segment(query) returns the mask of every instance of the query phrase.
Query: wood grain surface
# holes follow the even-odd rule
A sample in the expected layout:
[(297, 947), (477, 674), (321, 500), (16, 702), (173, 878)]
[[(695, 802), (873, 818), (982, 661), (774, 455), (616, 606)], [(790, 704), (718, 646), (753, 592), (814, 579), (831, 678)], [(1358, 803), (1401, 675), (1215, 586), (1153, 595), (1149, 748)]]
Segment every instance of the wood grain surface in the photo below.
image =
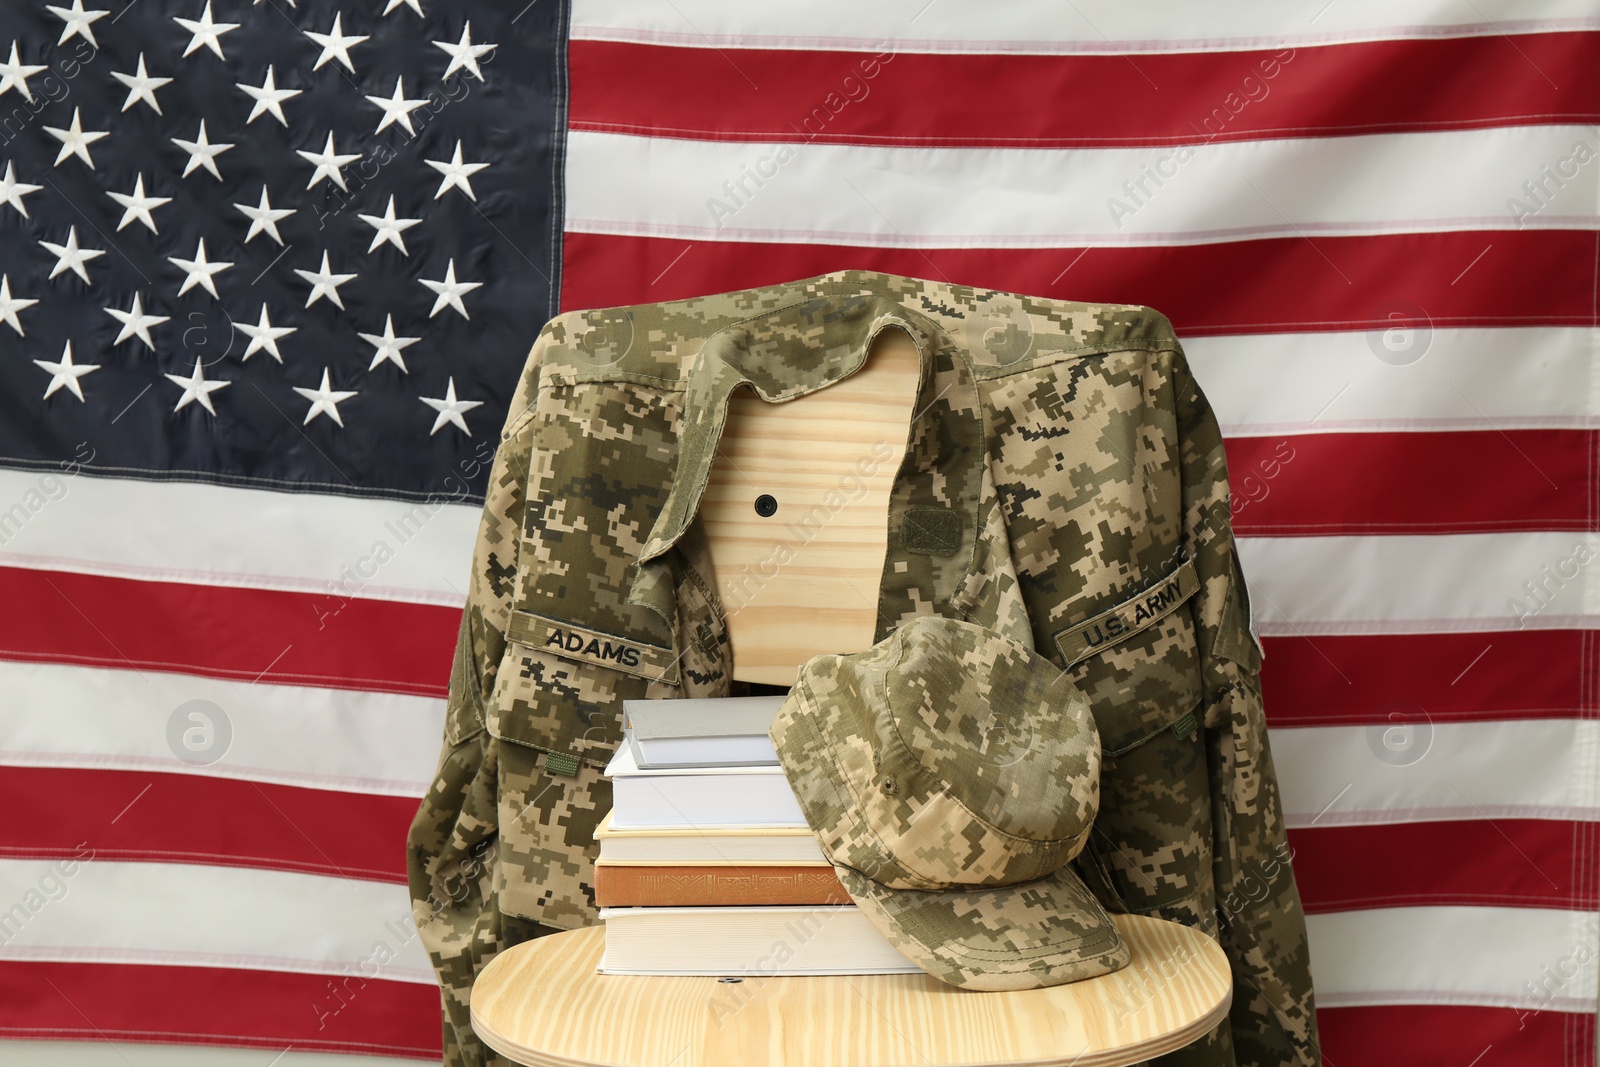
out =
[(1226, 1012), (1232, 993), (1227, 959), (1212, 938), (1186, 926), (1141, 916), (1115, 916), (1115, 921), (1132, 948), (1130, 964), (1108, 976), (1036, 990), (984, 992), (963, 991), (924, 974), (779, 977), (751, 976), (733, 985), (712, 977), (657, 977), (595, 974), (603, 946), (603, 926), (590, 927), (539, 938), (506, 950), (490, 963), (473, 987), (471, 1008), (474, 1029), (489, 1046), (520, 1063), (542, 1067), (920, 1067), (1009, 1064), (1120, 1067), (1177, 1049), (1209, 1031)]
[[(905, 330), (894, 328), (880, 331), (859, 371), (808, 396), (777, 403), (764, 401), (747, 387), (730, 395), (725, 428), (700, 506), (718, 592), (727, 618), (735, 679), (791, 686), (802, 663), (819, 652), (857, 652), (872, 645), (878, 607), (877, 596), (886, 554), (889, 492), (906, 447), (919, 369), (917, 348)], [(763, 494), (773, 495), (779, 507), (770, 517), (757, 514), (754, 501)]]

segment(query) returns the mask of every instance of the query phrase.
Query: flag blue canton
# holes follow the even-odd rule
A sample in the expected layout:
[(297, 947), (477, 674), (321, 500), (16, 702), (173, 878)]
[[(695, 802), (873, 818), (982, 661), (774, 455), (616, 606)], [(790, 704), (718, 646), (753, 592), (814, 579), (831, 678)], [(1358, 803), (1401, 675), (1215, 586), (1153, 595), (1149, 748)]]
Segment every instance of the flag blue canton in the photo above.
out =
[(0, 5), (0, 464), (23, 468), (75, 463), (92, 473), (412, 498), (446, 494), (479, 500), (512, 389), (538, 329), (554, 312), (558, 277), (561, 69), (558, 6), (434, 0), (79, 0), (56, 4), (28, 2)]

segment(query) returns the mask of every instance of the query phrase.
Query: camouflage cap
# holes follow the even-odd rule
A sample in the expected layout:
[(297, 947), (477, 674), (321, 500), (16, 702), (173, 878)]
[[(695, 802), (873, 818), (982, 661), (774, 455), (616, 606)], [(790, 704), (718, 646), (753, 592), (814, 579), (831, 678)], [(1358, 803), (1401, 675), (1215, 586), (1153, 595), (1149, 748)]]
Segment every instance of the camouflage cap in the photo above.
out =
[(819, 654), (806, 662), (769, 731), (781, 764), (808, 821), (847, 892), (870, 921), (913, 963), (950, 984), (976, 990), (1010, 990), (1062, 984), (1114, 971), (1126, 963), (1130, 952), (1103, 908), (1069, 865), (1085, 844), (1099, 804), (1100, 741), (1089, 707), (1074, 682), (1050, 662), (1004, 634), (962, 620), (920, 615), (859, 654)]

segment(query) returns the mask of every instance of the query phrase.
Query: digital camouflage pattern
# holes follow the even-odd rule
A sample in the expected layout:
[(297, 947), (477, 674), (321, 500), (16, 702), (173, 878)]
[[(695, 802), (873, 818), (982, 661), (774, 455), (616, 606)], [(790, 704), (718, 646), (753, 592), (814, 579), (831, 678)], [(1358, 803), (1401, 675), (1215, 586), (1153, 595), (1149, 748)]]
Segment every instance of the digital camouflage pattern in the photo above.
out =
[(973, 622), (920, 615), (862, 653), (814, 655), (804, 666), (769, 730), (783, 770), (842, 885), (876, 928), (910, 960), (950, 985), (984, 991), (1041, 988), (1109, 973), (1128, 963), (1129, 949), (1103, 908), (1070, 866), (1089, 837), (1099, 801), (1100, 747), (1095, 721), (1074, 681), (1028, 646)]
[[(879, 329), (904, 328), (919, 348), (921, 367), (905, 456), (892, 488), (874, 644), (921, 615), (962, 619), (1027, 639), (1087, 696), (1102, 744), (1100, 811), (1075, 869), (1106, 909), (1184, 921), (1217, 937), (1232, 962), (1235, 990), (1228, 1018), (1200, 1042), (1156, 1061), (1164, 1065), (1303, 1065), (1320, 1063), (1304, 921), (1289, 858), (1258, 684), (1260, 653), (1232, 540), (1223, 439), (1166, 318), (1149, 308), (1064, 302), (864, 271), (843, 271), (799, 281), (673, 302), (562, 313), (542, 327), (518, 384), (493, 464), (450, 683), (440, 764), (408, 837), (409, 874), (416, 921), (442, 983), (447, 1063), (501, 1064), (470, 1031), (470, 982), (496, 952), (534, 936), (593, 923), (594, 828), (612, 801), (601, 769), (621, 738), (621, 702), (626, 698), (742, 695), (759, 689), (731, 678), (732, 652), (696, 509), (716, 453), (730, 391), (743, 386), (776, 403), (801, 398), (859, 369)], [(796, 520), (821, 530), (827, 514)]]

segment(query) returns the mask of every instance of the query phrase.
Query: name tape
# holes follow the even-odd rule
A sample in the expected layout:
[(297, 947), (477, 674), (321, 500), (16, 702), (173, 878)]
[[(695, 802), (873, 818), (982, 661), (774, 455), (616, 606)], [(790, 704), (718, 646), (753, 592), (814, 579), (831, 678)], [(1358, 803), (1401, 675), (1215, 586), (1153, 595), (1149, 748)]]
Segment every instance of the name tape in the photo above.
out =
[(677, 658), (672, 649), (636, 642), (620, 636), (578, 626), (564, 620), (553, 619), (530, 612), (518, 610), (513, 612), (507, 630), (507, 640), (582, 662), (588, 662), (654, 680), (664, 680), (674, 685), (677, 680)]

